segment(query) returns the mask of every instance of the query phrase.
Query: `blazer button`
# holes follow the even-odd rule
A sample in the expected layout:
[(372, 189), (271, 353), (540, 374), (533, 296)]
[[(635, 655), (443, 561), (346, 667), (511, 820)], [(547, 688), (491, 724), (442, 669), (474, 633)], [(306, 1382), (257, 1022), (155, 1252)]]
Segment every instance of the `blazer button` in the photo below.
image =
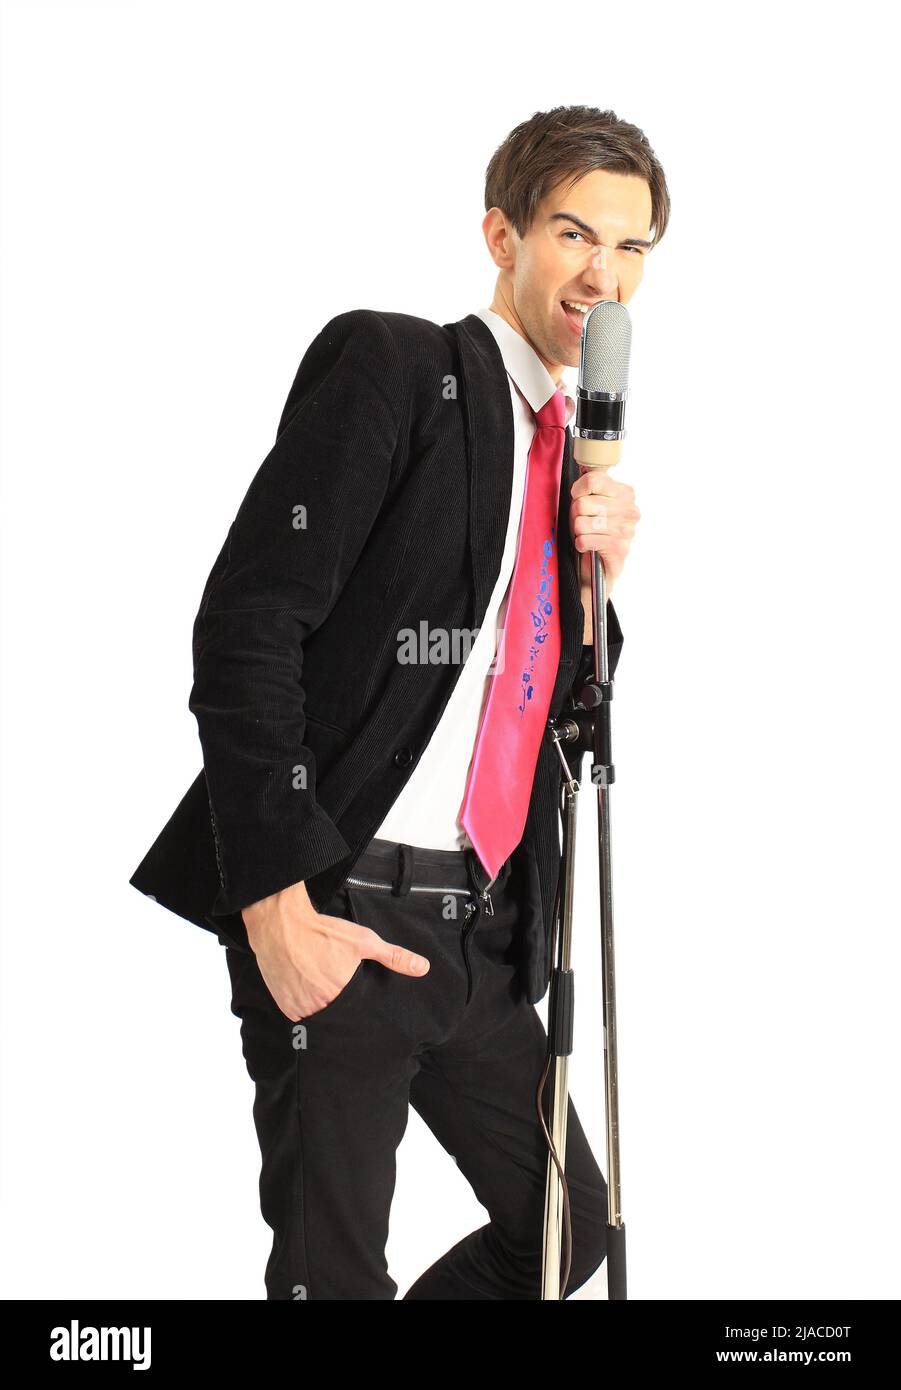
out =
[(407, 747), (401, 747), (393, 754), (393, 764), (399, 767), (406, 767), (412, 760), (412, 751)]

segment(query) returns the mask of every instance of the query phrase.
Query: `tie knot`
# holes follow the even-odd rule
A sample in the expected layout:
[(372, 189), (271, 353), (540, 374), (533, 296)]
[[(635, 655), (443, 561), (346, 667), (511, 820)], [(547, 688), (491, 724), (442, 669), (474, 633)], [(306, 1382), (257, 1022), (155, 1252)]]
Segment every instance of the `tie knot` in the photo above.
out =
[(535, 414), (539, 427), (553, 427), (564, 428), (566, 423), (566, 399), (563, 391), (559, 387), (549, 399)]

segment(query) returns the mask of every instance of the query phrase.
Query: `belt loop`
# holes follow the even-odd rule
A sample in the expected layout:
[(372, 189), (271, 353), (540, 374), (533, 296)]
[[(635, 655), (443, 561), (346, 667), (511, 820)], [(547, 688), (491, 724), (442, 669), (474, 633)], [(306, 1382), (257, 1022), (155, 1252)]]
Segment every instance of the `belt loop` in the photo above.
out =
[(414, 851), (413, 846), (400, 843), (398, 847), (398, 874), (392, 885), (392, 895), (397, 896), (407, 895), (410, 890), (414, 866)]

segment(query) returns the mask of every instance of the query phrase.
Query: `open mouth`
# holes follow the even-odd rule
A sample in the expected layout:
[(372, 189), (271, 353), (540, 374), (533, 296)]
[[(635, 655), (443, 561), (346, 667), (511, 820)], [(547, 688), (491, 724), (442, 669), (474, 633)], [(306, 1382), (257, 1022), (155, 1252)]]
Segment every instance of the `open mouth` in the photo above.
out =
[(584, 318), (589, 306), (576, 307), (577, 302), (562, 300), (560, 302), (565, 317), (570, 326), (577, 334), (581, 335), (583, 326)]

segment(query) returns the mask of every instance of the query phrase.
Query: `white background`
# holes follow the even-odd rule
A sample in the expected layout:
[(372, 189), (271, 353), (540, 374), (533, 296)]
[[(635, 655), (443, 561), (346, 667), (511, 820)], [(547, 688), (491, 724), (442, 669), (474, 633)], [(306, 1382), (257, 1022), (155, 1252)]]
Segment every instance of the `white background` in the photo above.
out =
[[(635, 298), (629, 434), (618, 476), (635, 485), (643, 520), (614, 597), (627, 640), (615, 682), (613, 807), (623, 1204), (633, 1299), (898, 1298), (898, 1188), (897, 439), (898, 237), (896, 76), (884, 5), (402, 6), (200, 3), (29, 3), (3, 4), (2, 219), (3, 585), (2, 1292), (6, 1297), (261, 1298), (270, 1234), (259, 1213), (252, 1099), (219, 943), (141, 896), (126, 881), (202, 764), (189, 697), (192, 624), (206, 576), (253, 473), (267, 453), (301, 354), (330, 316), (360, 306), (453, 321), (489, 302), (496, 276), (481, 235), (484, 167), (511, 128), (536, 110), (575, 102), (607, 107), (644, 128), (668, 175), (673, 218)], [(400, 1296), (432, 1259), (487, 1218), (454, 1164), (413, 1111), (401, 1149), (388, 1255)], [(605, 1171), (594, 801), (586, 772), (581, 804), (576, 952), (578, 1020), (571, 1092)], [(603, 1270), (577, 1297), (605, 1298)]]

